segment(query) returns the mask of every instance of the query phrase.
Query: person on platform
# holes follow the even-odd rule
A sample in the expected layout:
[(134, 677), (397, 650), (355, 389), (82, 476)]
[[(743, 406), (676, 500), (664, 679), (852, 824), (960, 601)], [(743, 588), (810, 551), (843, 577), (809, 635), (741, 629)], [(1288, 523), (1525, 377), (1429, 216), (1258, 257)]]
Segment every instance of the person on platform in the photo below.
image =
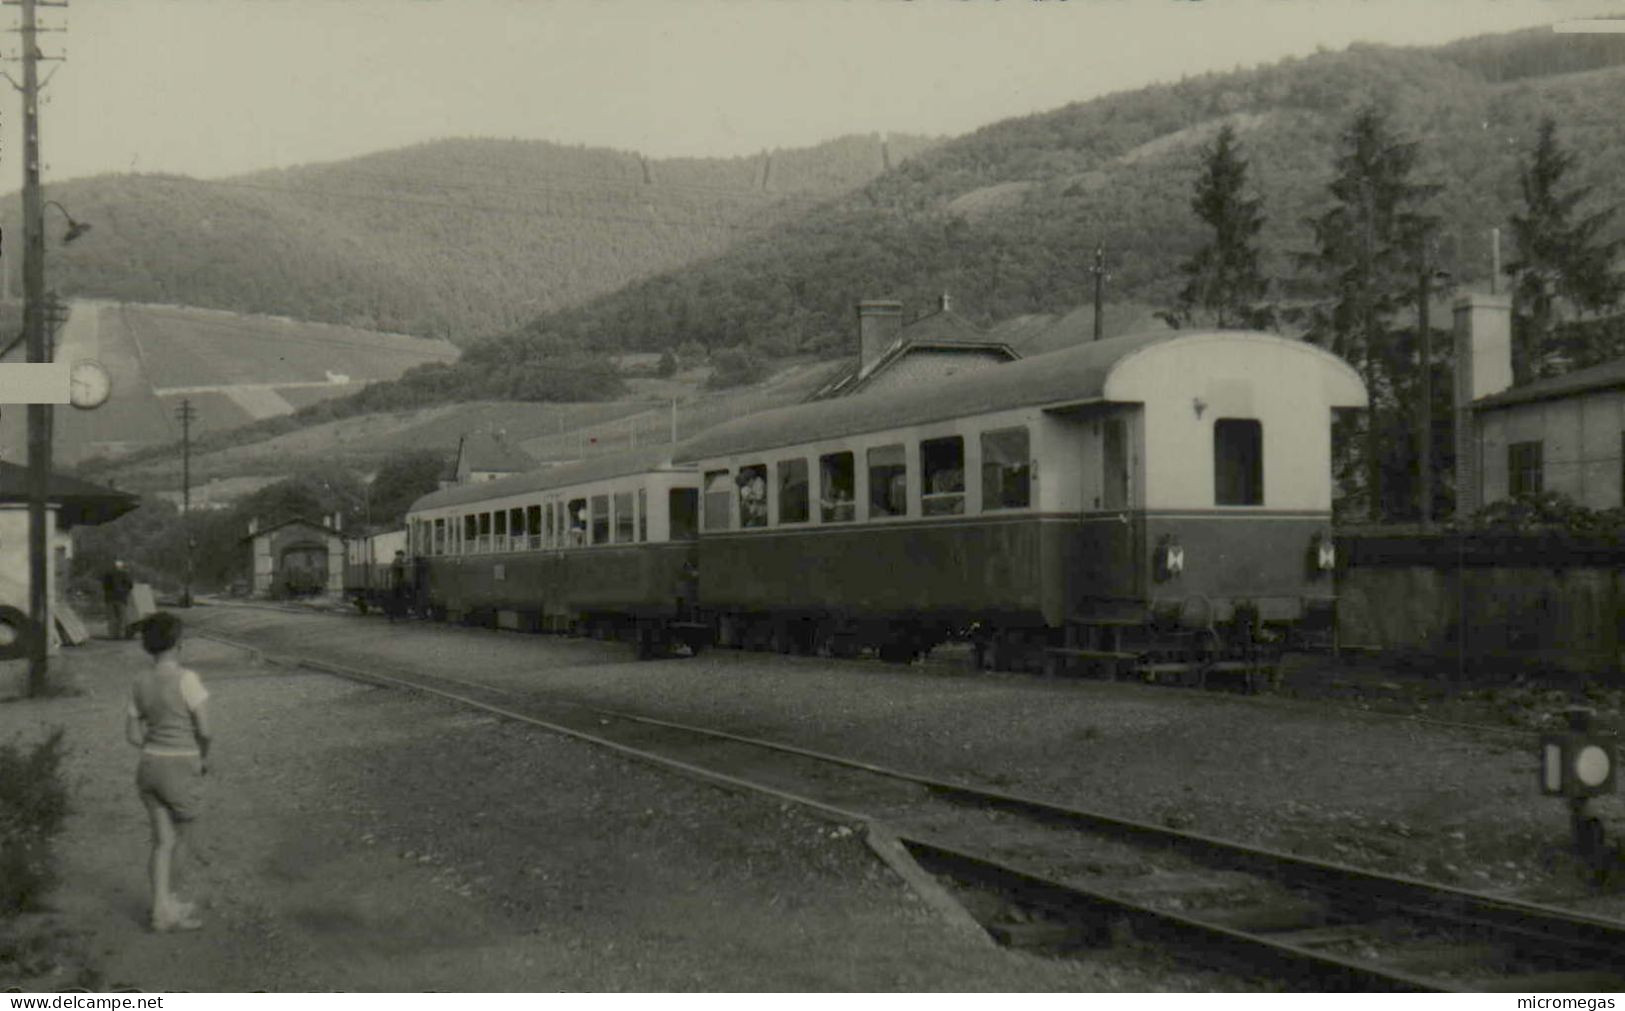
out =
[(108, 636), (119, 641), (130, 636), (129, 611), (133, 582), (122, 560), (115, 560), (113, 567), (105, 573), (102, 580), (108, 625)]
[(203, 777), (207, 774), (212, 737), (206, 703), (209, 696), (197, 674), (178, 663), (182, 625), (179, 617), (160, 611), (141, 622), (142, 643), (153, 662), (135, 675), (126, 722), (127, 741), (141, 750), (136, 776), (137, 791), (149, 815), (152, 844), (149, 867), (152, 930), (161, 932), (198, 929), (202, 926), (194, 905), (179, 900), (172, 885), (177, 853), (187, 851), (189, 837), (200, 811)]
[(390, 568), (389, 585), (390, 597), (388, 616), (391, 624), (398, 618), (407, 617), (408, 581), (404, 550), (397, 550)]

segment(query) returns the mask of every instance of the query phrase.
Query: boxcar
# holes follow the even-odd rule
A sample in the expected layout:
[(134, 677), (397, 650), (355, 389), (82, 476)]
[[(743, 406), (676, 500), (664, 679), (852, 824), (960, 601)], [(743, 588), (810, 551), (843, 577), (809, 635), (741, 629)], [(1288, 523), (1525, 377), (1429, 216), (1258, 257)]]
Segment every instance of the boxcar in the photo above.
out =
[(523, 630), (578, 631), (602, 636), (635, 634), (641, 653), (649, 654), (679, 638), (699, 640), (687, 622), (694, 609), (698, 479), (691, 467), (671, 465), (669, 446), (599, 458), (435, 492), (415, 502), (408, 514), (406, 531), (412, 553), (424, 559), (425, 585), (419, 588), (429, 607), (441, 616)]
[(867, 646), (899, 660), (954, 635), (968, 635), (996, 667), (1075, 659), (1183, 669), (1206, 666), (1302, 623), (1330, 600), (1331, 428), (1334, 410), (1364, 407), (1367, 395), (1356, 373), (1337, 357), (1311, 345), (1257, 332), (1164, 332), (1096, 342), (889, 393), (864, 394), (771, 411), (717, 426), (680, 447), (675, 461), (693, 469), (702, 491), (699, 567), (705, 611), (721, 643), (843, 653)]
[(392, 588), (391, 568), (396, 551), (406, 551), (407, 539), (405, 530), (394, 530), (364, 536), (347, 538), (345, 542), (345, 555), (344, 594), (364, 615), (370, 607), (384, 609), (390, 601)]

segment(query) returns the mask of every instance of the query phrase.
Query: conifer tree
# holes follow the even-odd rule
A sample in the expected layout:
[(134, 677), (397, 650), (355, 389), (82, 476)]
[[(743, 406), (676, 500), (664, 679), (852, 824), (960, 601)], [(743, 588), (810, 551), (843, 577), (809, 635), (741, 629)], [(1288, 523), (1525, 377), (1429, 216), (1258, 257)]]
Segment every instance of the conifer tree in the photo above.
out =
[(1545, 116), (1541, 121), (1534, 149), (1519, 173), (1525, 213), (1511, 217), (1512, 231), (1519, 257), (1509, 265), (1517, 314), (1515, 366), (1515, 381), (1524, 382), (1554, 371), (1558, 365), (1551, 360), (1555, 333), (1566, 305), (1578, 313), (1597, 313), (1615, 304), (1625, 290), (1625, 280), (1611, 270), (1622, 241), (1598, 241), (1616, 209), (1610, 207), (1579, 217), (1579, 207), (1588, 199), (1593, 187), (1581, 186), (1563, 190), (1564, 178), (1574, 166), (1575, 158), (1558, 144), (1554, 119)]
[(1255, 243), (1264, 223), (1261, 198), (1246, 196), (1248, 162), (1240, 156), (1232, 126), (1224, 125), (1213, 143), (1202, 150), (1204, 170), (1196, 182), (1191, 205), (1198, 217), (1214, 231), (1211, 239), (1180, 267), (1187, 279), (1173, 310), (1160, 315), (1176, 327), (1201, 319), (1221, 328), (1268, 326), (1274, 314), (1262, 304), (1268, 285), (1260, 270), (1259, 253)]
[(1326, 295), (1304, 315), (1309, 327), (1307, 338), (1334, 351), (1361, 371), (1371, 402), (1364, 421), (1363, 449), (1347, 438), (1340, 449), (1339, 472), (1345, 484), (1363, 489), (1369, 519), (1383, 518), (1382, 478), (1384, 430), (1392, 422), (1398, 425), (1396, 380), (1412, 368), (1407, 346), (1398, 339), (1393, 323), (1397, 315), (1410, 308), (1414, 295), (1418, 252), (1438, 223), (1421, 208), (1440, 187), (1412, 182), (1419, 152), (1417, 143), (1399, 138), (1382, 109), (1369, 105), (1359, 110), (1340, 138), (1335, 164), (1336, 174), (1329, 186), (1333, 207), (1307, 222), (1315, 237), (1317, 248), (1298, 257), (1300, 267)]

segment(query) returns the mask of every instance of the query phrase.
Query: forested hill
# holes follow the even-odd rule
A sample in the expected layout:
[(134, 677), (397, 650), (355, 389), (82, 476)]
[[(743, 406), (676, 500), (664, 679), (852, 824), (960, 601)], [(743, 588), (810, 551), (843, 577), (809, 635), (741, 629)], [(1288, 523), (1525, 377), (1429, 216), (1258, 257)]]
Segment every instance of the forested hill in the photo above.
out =
[[(573, 305), (642, 278), (717, 254), (745, 237), (851, 190), (931, 146), (925, 137), (852, 136), (810, 148), (728, 159), (646, 160), (633, 153), (522, 140), (448, 139), (344, 161), (214, 180), (158, 175), (113, 175), (53, 184), (49, 194), (95, 228), (85, 239), (51, 252), (52, 287), (72, 295), (228, 309), (450, 339), (461, 343), (513, 329), (540, 314)], [(15, 193), (0, 208), (0, 223), (9, 231), (19, 219)], [(54, 235), (61, 221), (53, 212), (46, 223)], [(11, 291), (20, 290), (17, 268), (12, 267)]]
[(1293, 255), (1312, 244), (1306, 218), (1327, 208), (1334, 142), (1362, 103), (1388, 103), (1398, 128), (1423, 146), (1417, 179), (1445, 187), (1432, 207), (1445, 221), (1445, 264), (1465, 283), (1488, 275), (1490, 232), (1519, 208), (1517, 165), (1533, 144), (1540, 116), (1554, 115), (1562, 142), (1579, 157), (1569, 183), (1596, 185), (1596, 203), (1625, 203), (1625, 37), (1562, 35), (1542, 30), (1475, 39), (1435, 49), (1359, 46), (1244, 71), (1207, 75), (1070, 105), (1051, 112), (1001, 122), (932, 149), (842, 199), (739, 245), (715, 260), (646, 280), (582, 307), (543, 316), (513, 335), (480, 344), (458, 368), (471, 389), (481, 374), (534, 359), (534, 342), (583, 339), (649, 350), (695, 340), (712, 347), (747, 344), (768, 352), (845, 347), (852, 341), (851, 303), (862, 296), (900, 298), (916, 311), (950, 291), (957, 311), (984, 323), (1029, 313), (1062, 311), (1089, 301), (1093, 250), (1102, 242), (1108, 255), (1108, 299), (1168, 306), (1181, 281), (1176, 267), (1205, 237), (1188, 204), (1204, 146), (1224, 123), (1234, 124), (1269, 221), (1262, 236), (1267, 267), (1290, 298)]

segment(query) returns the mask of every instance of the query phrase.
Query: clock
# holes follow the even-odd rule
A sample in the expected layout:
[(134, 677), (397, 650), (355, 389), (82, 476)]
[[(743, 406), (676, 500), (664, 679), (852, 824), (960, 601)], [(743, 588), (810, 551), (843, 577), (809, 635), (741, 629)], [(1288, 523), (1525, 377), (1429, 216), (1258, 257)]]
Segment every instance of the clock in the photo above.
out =
[(83, 359), (74, 363), (70, 370), (70, 401), (73, 406), (82, 409), (93, 409), (104, 403), (110, 395), (112, 385), (110, 375), (102, 364), (93, 359)]

